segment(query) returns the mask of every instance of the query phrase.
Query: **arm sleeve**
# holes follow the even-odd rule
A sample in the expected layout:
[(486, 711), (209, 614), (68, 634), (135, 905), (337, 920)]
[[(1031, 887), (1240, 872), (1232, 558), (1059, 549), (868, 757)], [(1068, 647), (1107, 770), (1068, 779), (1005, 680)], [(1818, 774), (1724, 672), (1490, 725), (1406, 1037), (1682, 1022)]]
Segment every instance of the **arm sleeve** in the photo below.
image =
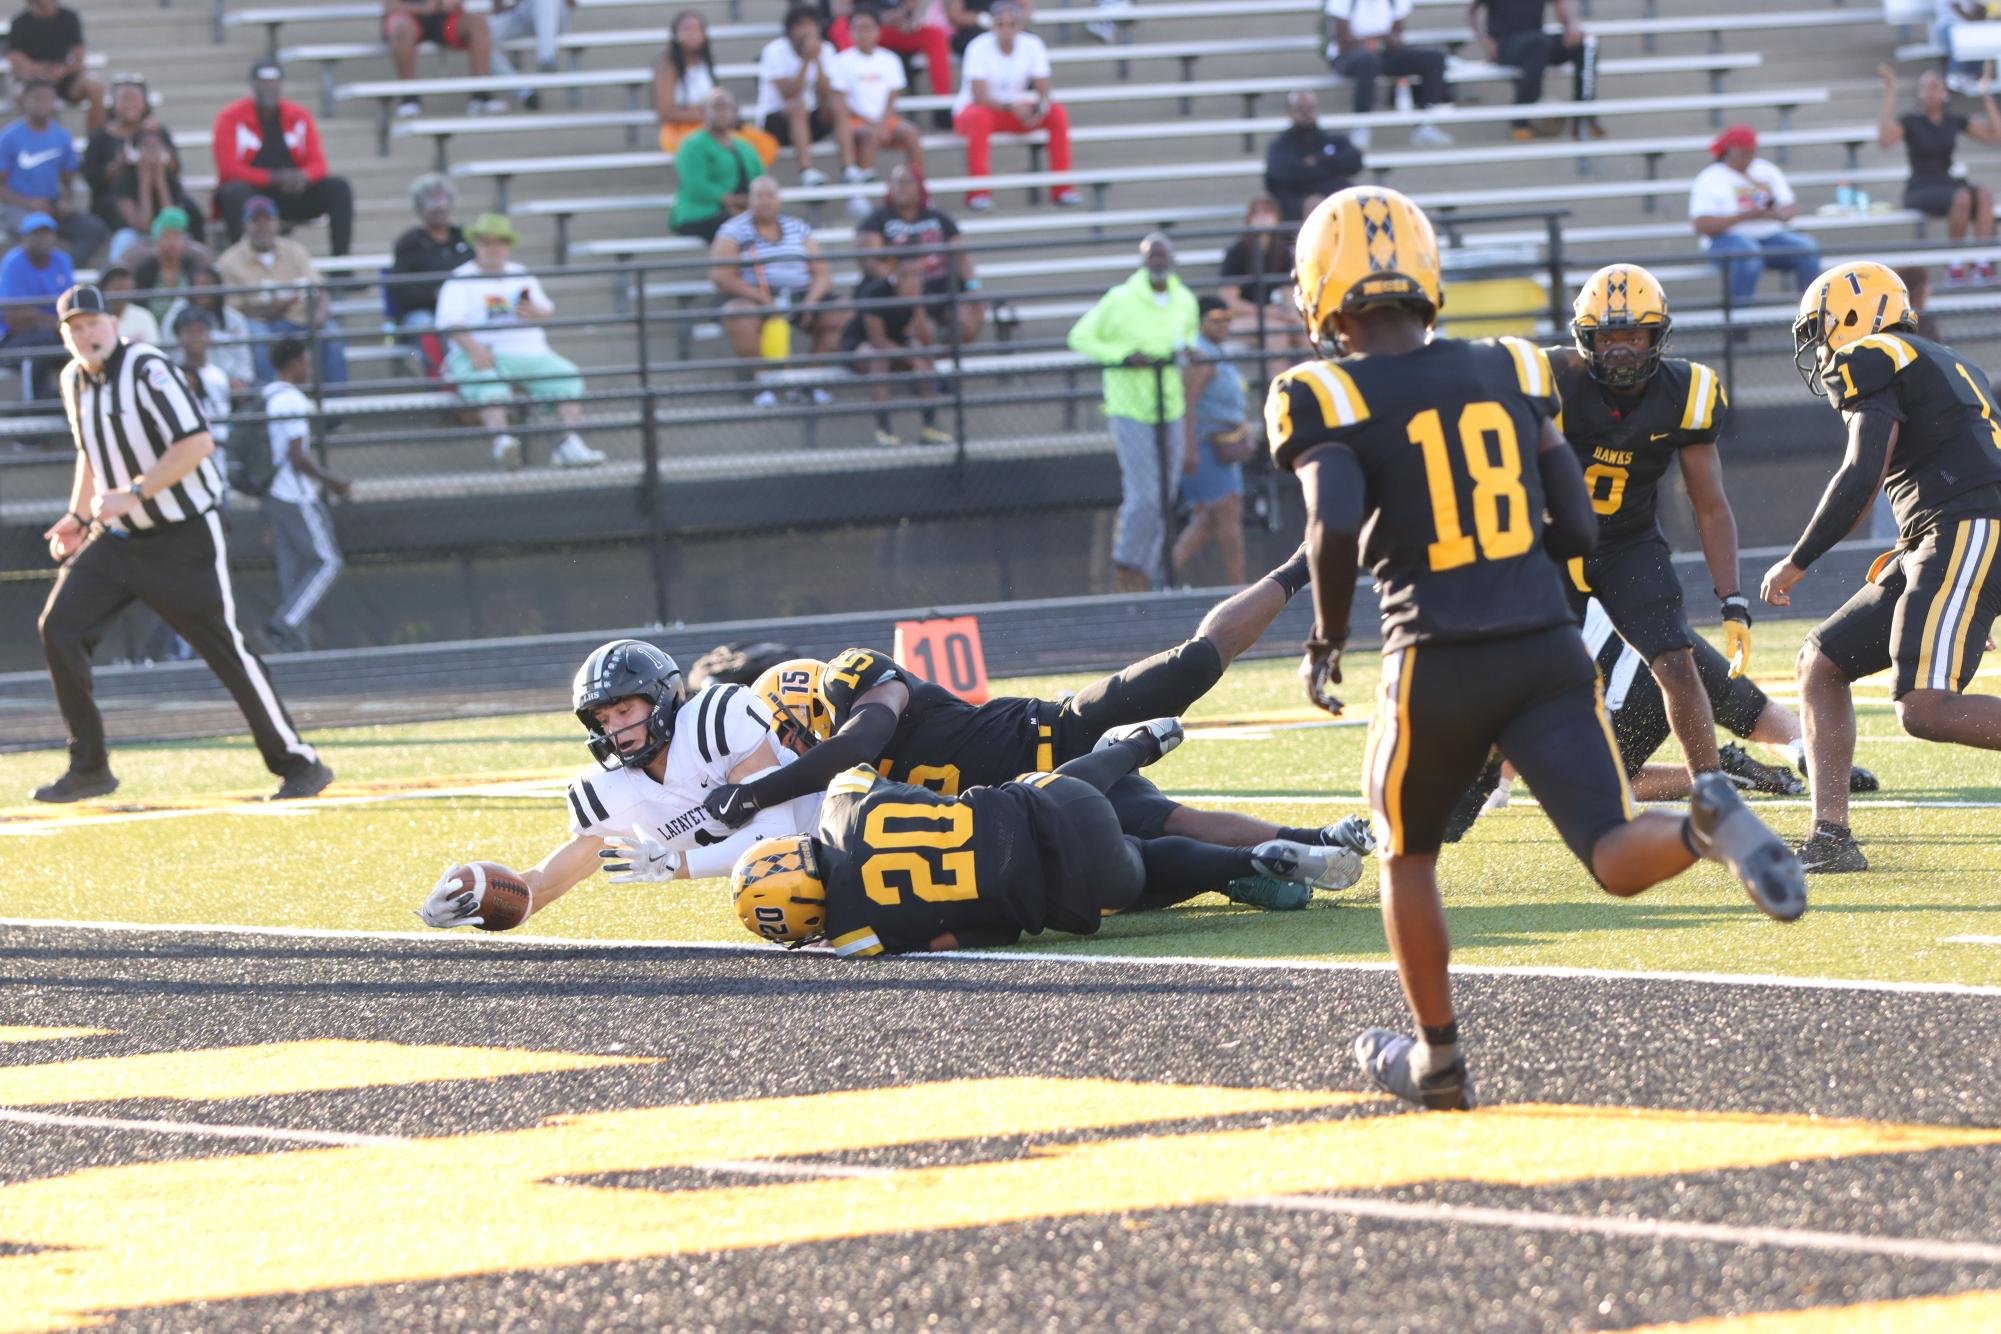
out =
[(805, 756), (748, 784), (762, 810), (816, 791), (822, 791), (841, 773), (858, 765), (871, 765), (887, 747), (895, 731), (898, 716), (886, 706), (872, 703), (859, 708), (836, 735), (810, 749)]
[(1539, 450), (1537, 462), (1543, 485), (1548, 516), (1545, 527), (1544, 546), (1552, 558), (1561, 561), (1589, 554), (1597, 545), (1599, 525), (1579, 463), (1573, 451), (1566, 446)]
[(740, 857), (753, 845), (766, 838), (782, 837), (799, 833), (782, 812), (761, 811), (740, 829), (713, 843), (695, 842), (682, 850), (689, 879), (705, 879), (729, 876)]
[(1851, 417), (1849, 446), (1844, 462), (1830, 482), (1812, 519), (1788, 557), (1799, 570), (1807, 568), (1853, 530), (1874, 498), (1888, 461), (1897, 418), (1865, 407)]
[(888, 654), (863, 648), (849, 648), (829, 660), (821, 679), (820, 691), (826, 702), (835, 729), (844, 729), (859, 699), (877, 685), (890, 681), (907, 681), (906, 675)]
[(1359, 558), (1357, 536), (1366, 516), (1366, 479), (1357, 457), (1345, 444), (1324, 444), (1306, 451), (1300, 461), (1312, 463), (1303, 481), (1308, 490), (1307, 544), (1312, 567), (1316, 635), (1336, 644), (1346, 643)]

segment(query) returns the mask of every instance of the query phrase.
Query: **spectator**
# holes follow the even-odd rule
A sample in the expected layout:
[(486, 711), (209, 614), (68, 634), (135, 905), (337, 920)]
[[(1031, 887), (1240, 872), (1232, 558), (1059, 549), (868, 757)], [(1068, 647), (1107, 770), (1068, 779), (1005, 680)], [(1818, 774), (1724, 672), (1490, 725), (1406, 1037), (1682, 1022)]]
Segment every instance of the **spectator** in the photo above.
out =
[(1194, 342), (1199, 326), (1198, 301), (1174, 273), (1175, 253), (1166, 235), (1155, 232), (1141, 242), (1142, 269), (1104, 295), (1068, 333), (1072, 350), (1103, 365), (1104, 409), (1118, 457), (1123, 491), (1112, 548), (1115, 586), (1121, 592), (1146, 591), (1158, 574), (1164, 536), (1163, 477), (1166, 450), (1182, 448), (1185, 401), (1182, 375), (1171, 363)]
[(1264, 182), (1266, 191), (1277, 201), (1283, 220), (1300, 222), (1319, 200), (1349, 187), (1363, 168), (1362, 152), (1349, 137), (1323, 129), (1319, 124), (1316, 95), (1310, 90), (1300, 89), (1288, 94), (1287, 109), (1290, 125), (1274, 139), (1267, 152)]
[(1260, 350), (1296, 342), (1304, 329), (1291, 296), (1292, 240), (1279, 228), (1281, 221), (1278, 205), (1270, 196), (1253, 196), (1247, 205), (1244, 232), (1226, 249), (1219, 267), (1217, 295), (1231, 316), (1230, 331), (1253, 340)]
[[(173, 351), (179, 325), (191, 310), (206, 315), (211, 332), (208, 338), (207, 360), (226, 374), (234, 392), (247, 392), (255, 383), (255, 364), (251, 349), (252, 335), (247, 321), (240, 311), (226, 303), (218, 289), (221, 282), (219, 273), (205, 265), (194, 270), (189, 290), (170, 304), (161, 320), (163, 337), (170, 341), (161, 345), (163, 350)], [(140, 280), (143, 288), (145, 274), (141, 271)]]
[(233, 396), (238, 387), (226, 371), (212, 362), (213, 321), (208, 311), (196, 306), (184, 305), (170, 327), (174, 355), (186, 374), (191, 391), (198, 399), (218, 446), (226, 445), (230, 435), (229, 418), (233, 410)]
[(23, 117), (0, 132), (0, 173), (4, 173), (4, 185), (0, 185), (0, 229), (21, 236), (23, 215), (46, 214), (54, 220), (58, 240), (74, 262), (88, 263), (105, 241), (108, 230), (93, 214), (73, 208), (70, 189), (81, 162), (70, 134), (54, 121), (56, 91), (52, 84), (38, 80), (25, 86), (18, 95)]
[(75, 11), (59, 5), (56, 0), (27, 0), (25, 9), (12, 20), (7, 36), (8, 60), (14, 80), (21, 85), (39, 81), (48, 81), (66, 104), (86, 106), (86, 129), (94, 133), (105, 121), (104, 87), (87, 72), (87, 53), (81, 19)]
[[(91, 210), (113, 233), (125, 225), (112, 193), (118, 169), (137, 160), (135, 139), (141, 127), (148, 123), (151, 112), (147, 88), (138, 76), (120, 76), (111, 89), (109, 119), (91, 134), (82, 157), (81, 173), (91, 193)], [(112, 259), (117, 259), (115, 238)]]
[(1730, 301), (1739, 306), (1754, 298), (1760, 276), (1767, 266), (1791, 270), (1802, 294), (1823, 267), (1814, 241), (1786, 226), (1798, 213), (1793, 192), (1781, 169), (1756, 155), (1757, 134), (1749, 125), (1736, 124), (1723, 130), (1709, 148), (1716, 161), (1695, 175), (1689, 198), (1689, 218), (1705, 249), (1727, 266)]
[(198, 207), (183, 188), (171, 143), (162, 127), (149, 124), (137, 133), (135, 149), (136, 160), (119, 167), (112, 189), (114, 201), (119, 211), (120, 227), (113, 239), (110, 255), (116, 261), (149, 235), (158, 216), (171, 209), (181, 215), (184, 227), (199, 234)]
[(924, 165), (920, 133), (912, 123), (895, 115), (895, 98), (908, 84), (902, 60), (879, 44), (883, 26), (875, 7), (863, 0), (848, 19), (854, 44), (834, 56), (835, 78), (845, 97), (854, 144), (853, 157), (862, 179), (873, 179), (877, 150), (884, 146), (900, 149), (911, 169), (923, 175)]
[(139, 290), (151, 294), (145, 300), (157, 315), (175, 300), (173, 293), (193, 286), (195, 273), (210, 262), (206, 249), (189, 240), (189, 218), (183, 210), (169, 207), (155, 218), (151, 233), (151, 255), (139, 263), (135, 271), (135, 280)]
[[(925, 59), (927, 79), (932, 96), (946, 97), (952, 94), (950, 37), (944, 28), (926, 23), (918, 0), (882, 0), (876, 6), (880, 29), (880, 46), (900, 56), (922, 54)], [(835, 17), (829, 29), (829, 39), (839, 51), (844, 51), (852, 44), (850, 16)], [(942, 108), (933, 113), (933, 125), (940, 129), (950, 129), (950, 112)]]
[[(1488, 61), (1519, 69), (1514, 102), (1519, 105), (1533, 104), (1541, 100), (1544, 70), (1551, 65), (1571, 65), (1574, 70), (1574, 100), (1584, 102), (1596, 99), (1597, 39), (1587, 34), (1572, 14), (1570, 0), (1554, 0), (1554, 12), (1561, 32), (1552, 35), (1543, 29), (1543, 14), (1549, 0), (1470, 0), (1466, 17)], [(1514, 121), (1512, 135), (1518, 142), (1533, 138), (1536, 131), (1527, 120)], [(1594, 116), (1583, 124), (1593, 137), (1604, 137), (1604, 129)]]
[(212, 145), (219, 181), (214, 201), (232, 244), (243, 237), (245, 203), (255, 195), (274, 201), (284, 222), (295, 224), (326, 216), (334, 256), (350, 254), (354, 211), (353, 193), (347, 178), (329, 174), (316, 123), (304, 106), (282, 99), (283, 71), (275, 62), (260, 61), (251, 69), (252, 95), (226, 105), (214, 120)]
[[(1411, 0), (1326, 0), (1325, 10), (1332, 24), (1329, 60), (1335, 73), (1353, 82), (1353, 111), (1367, 115), (1375, 109), (1378, 77), (1382, 75), (1416, 78), (1415, 105), (1421, 109), (1451, 104), (1445, 80), (1446, 54), (1441, 48), (1406, 46), (1402, 28), (1412, 9)], [(1412, 145), (1439, 146), (1452, 143), (1452, 135), (1427, 121), (1412, 128)], [(1364, 127), (1353, 132), (1352, 139), (1361, 148), (1369, 147), (1369, 129)]]
[(944, 16), (950, 27), (950, 51), (962, 57), (973, 42), (996, 26), (995, 12), (1003, 1), (1015, 3), (1020, 12), (1023, 28), (1032, 21), (1033, 0), (945, 0)]
[(452, 344), (443, 369), (462, 398), (477, 406), (483, 426), (495, 432), (492, 455), (501, 468), (519, 468), (524, 461), (522, 442), (508, 431), (507, 402), (518, 388), (532, 399), (552, 405), (560, 423), (569, 429), (549, 456), (558, 468), (602, 465), (607, 456), (584, 443), (579, 434), (585, 385), (574, 363), (554, 352), (540, 324), (554, 315), (553, 303), (537, 278), (509, 256), (520, 235), (502, 213), (481, 214), (467, 233), (474, 249), (474, 259), (456, 269), (440, 290), (435, 323)]
[(321, 488), (343, 499), (351, 493), (350, 480), (325, 468), (314, 458), (310, 446), (313, 405), (300, 387), (311, 382), (311, 369), (307, 345), (293, 337), (279, 340), (269, 351), (276, 378), (261, 391), (273, 471), (261, 507), (272, 528), (279, 601), (264, 629), (275, 646), (300, 650), (308, 647), (304, 624), (339, 575), (343, 562)]
[(54, 299), (75, 282), (72, 259), (56, 245), (56, 221), (45, 213), (30, 213), (20, 220), (21, 241), (0, 258), (0, 347), (8, 350), (49, 349), (46, 353), (28, 357), (34, 398), (54, 397), (56, 375), (70, 359), (61, 339)]
[[(558, 38), (568, 30), (571, 9), (575, 8), (576, 0), (494, 0), (493, 12), (488, 20), (492, 55), (492, 70), (501, 77), (514, 77), (515, 69), (504, 49), (505, 43), (519, 38), (534, 37), (537, 70), (546, 74), (557, 71)], [(540, 96), (537, 90), (527, 89), (520, 92), (520, 102), (524, 110), (540, 110)]]
[(1242, 464), (1252, 449), (1246, 415), (1247, 395), (1243, 376), (1224, 346), (1232, 327), (1230, 308), (1218, 297), (1202, 297), (1199, 303), (1199, 331), (1194, 343), (1194, 355), (1184, 372), (1184, 399), (1193, 406), (1184, 417), (1187, 427), (1179, 489), (1180, 499), (1192, 509), (1192, 517), (1173, 545), (1173, 563), (1178, 575), (1184, 573), (1196, 554), (1213, 540), (1224, 569), (1223, 582), (1239, 586), (1244, 582), (1245, 564), (1242, 511), (1243, 489)]
[[(1878, 69), (1885, 90), (1879, 118), (1879, 146), (1886, 149), (1904, 143), (1911, 173), (1902, 195), (1903, 207), (1947, 220), (1949, 240), (1962, 241), (1970, 229), (1979, 245), (1991, 245), (1995, 232), (1995, 201), (1990, 188), (1954, 176), (1952, 169), (1956, 140), (1963, 131), (1982, 144), (2001, 144), (2001, 114), (1986, 83), (1979, 85), (1984, 115), (1979, 123), (1947, 110), (1947, 82), (1936, 69), (1921, 73), (1917, 83), (1917, 109), (1899, 117), (1896, 108), (1897, 79), (1893, 70), (1885, 64)], [(1946, 282), (1955, 286), (1968, 281), (1968, 265), (1960, 260), (1947, 263)], [(1983, 259), (1975, 267), (1979, 281), (1990, 284), (1997, 277), (1994, 262)]]
[(160, 327), (153, 313), (144, 305), (133, 300), (131, 294), (135, 287), (134, 274), (124, 266), (113, 264), (100, 272), (97, 285), (106, 299), (107, 311), (119, 320), (119, 334), (129, 341), (158, 346), (160, 339)]
[[(384, 17), (382, 29), (399, 80), (408, 82), (417, 79), (416, 59), (419, 45), (427, 41), (449, 49), (468, 52), (470, 76), (478, 78), (492, 74), (492, 33), (486, 15), (464, 10), (459, 0), (383, 0)], [(474, 93), (467, 108), (471, 115), (499, 114), (508, 110), (505, 100), (495, 92)], [(394, 110), (397, 118), (410, 118), (422, 114), (421, 98), (414, 95), (403, 98)]]
[(279, 235), (277, 205), (268, 197), (254, 196), (244, 205), (245, 236), (219, 256), (216, 265), (224, 286), (249, 289), (230, 296), (228, 301), (244, 314), (251, 336), (259, 341), (252, 350), (258, 384), (268, 383), (273, 376), (268, 339), (282, 335), (306, 336), (318, 329), (321, 386), (342, 386), (348, 379), (344, 342), (329, 324), (329, 304), (311, 257), (302, 245)]
[[(925, 308), (933, 324), (947, 329), (955, 305), (959, 343), (970, 344), (979, 337), (986, 315), (986, 303), (971, 298), (981, 287), (973, 256), (956, 245), (961, 231), (951, 217), (933, 206), (918, 175), (908, 165), (900, 165), (890, 173), (884, 203), (857, 224), (854, 235), (857, 250), (926, 247), (930, 252), (910, 260), (863, 258), (862, 267), (868, 277), (888, 279), (892, 269), (908, 262), (922, 269), (922, 294), (930, 299)], [(955, 287), (960, 295), (956, 302), (951, 299)], [(951, 251), (930, 248), (950, 246)]]
[[(821, 308), (832, 293), (832, 271), (805, 220), (781, 212), (781, 192), (775, 177), (761, 176), (750, 184), (748, 209), (727, 221), (717, 232), (711, 250), (711, 279), (729, 312), (721, 319), (734, 355), (748, 363), (762, 357), (761, 334), (766, 319), (783, 318), (809, 336), (813, 354), (831, 353), (837, 347), (845, 322), (841, 314)], [(777, 401), (774, 392), (764, 389), (755, 396), (755, 406), (770, 407)], [(833, 401), (828, 391), (815, 386), (811, 398), (820, 405)]]
[(937, 427), (934, 402), (926, 396), (937, 368), (927, 352), (935, 346), (934, 328), (922, 302), (924, 282), (922, 264), (915, 258), (887, 262), (888, 275), (866, 277), (854, 293), (857, 301), (863, 303), (846, 325), (840, 340), (841, 351), (880, 354), (859, 364), (861, 373), (876, 380), (869, 389), (876, 406), (876, 444), (892, 448), (904, 443), (895, 433), (887, 406), (891, 387), (881, 378), (899, 370), (927, 379), (912, 383), (920, 399), (921, 437), (924, 444), (953, 444), (953, 436)]
[(1950, 59), (1953, 28), (1961, 23), (1990, 21), (1991, 16), (1983, 0), (1937, 0), (1936, 15), (1932, 31), (1933, 40), (1945, 48), (1948, 54), (1946, 81), (1950, 91), (1966, 95), (1976, 95), (1984, 63), (1977, 61), (1957, 61)]
[(677, 234), (712, 242), (722, 223), (749, 208), (749, 184), (765, 175), (765, 167), (753, 143), (732, 129), (738, 118), (736, 100), (726, 88), (717, 87), (708, 92), (705, 108), (708, 119), (701, 130), (684, 138), (674, 160), (678, 183), (669, 226)]
[(832, 47), (823, 40), (820, 14), (811, 4), (796, 4), (786, 11), (783, 33), (765, 45), (759, 58), (758, 95), (754, 120), (781, 145), (791, 147), (799, 165), (801, 185), (814, 187), (826, 184), (830, 178), (810, 164), (811, 143), (831, 137), (842, 162), (844, 179), (852, 183), (869, 179), (855, 164), (846, 107), (834, 71)]
[[(398, 330), (423, 332), (433, 328), (438, 295), (446, 277), (474, 258), (474, 252), (462, 229), (451, 221), (457, 195), (450, 179), (442, 174), (432, 173), (417, 177), (408, 193), (419, 222), (397, 238), (388, 274), (392, 279), (424, 274), (423, 281), (391, 281), (384, 284), (385, 308)], [(426, 354), (434, 367), (442, 360), (442, 351), (433, 338)]]
[[(1051, 96), (1051, 70), (1047, 49), (1039, 38), (1025, 32), (1026, 10), (1017, 0), (997, 0), (990, 13), (992, 30), (975, 38), (966, 48), (961, 71), (961, 87), (954, 105), (954, 129), (967, 140), (967, 175), (980, 178), (990, 174), (990, 137), (994, 132), (1029, 133), (1041, 128), (1047, 130), (1049, 169), (1060, 174), (1072, 168), (1067, 110)], [(1075, 186), (1065, 183), (1052, 190), (1052, 202), (1059, 206), (1073, 206), (1083, 202)], [(981, 189), (967, 194), (966, 205), (977, 212), (992, 208), (992, 193)]]
[[(709, 97), (718, 86), (705, 18), (696, 11), (683, 11), (676, 15), (670, 29), (670, 41), (655, 64), (653, 91), (655, 110), (660, 123), (659, 143), (663, 152), (676, 153), (683, 141), (706, 126), (709, 109)], [(733, 96), (730, 103), (732, 123), (722, 128), (752, 143), (764, 168), (775, 164), (779, 151), (779, 142), (761, 128), (743, 126), (736, 121), (738, 108)]]

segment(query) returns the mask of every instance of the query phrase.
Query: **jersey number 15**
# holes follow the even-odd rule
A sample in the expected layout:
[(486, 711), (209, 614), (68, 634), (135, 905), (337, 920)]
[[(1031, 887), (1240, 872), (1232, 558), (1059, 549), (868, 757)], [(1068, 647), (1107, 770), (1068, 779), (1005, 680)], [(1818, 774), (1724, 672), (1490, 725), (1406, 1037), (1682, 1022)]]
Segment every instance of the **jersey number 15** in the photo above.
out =
[(1421, 449), (1437, 537), (1428, 547), (1429, 568), (1436, 573), (1471, 564), (1477, 559), (1501, 560), (1519, 556), (1531, 548), (1534, 538), (1522, 473), (1521, 451), (1513, 420), (1500, 402), (1485, 401), (1466, 404), (1457, 418), (1457, 437), (1466, 472), (1473, 482), (1472, 503), (1476, 537), (1464, 531), (1458, 502), (1455, 468), (1440, 411), (1430, 408), (1410, 419), (1407, 431), (1410, 442)]

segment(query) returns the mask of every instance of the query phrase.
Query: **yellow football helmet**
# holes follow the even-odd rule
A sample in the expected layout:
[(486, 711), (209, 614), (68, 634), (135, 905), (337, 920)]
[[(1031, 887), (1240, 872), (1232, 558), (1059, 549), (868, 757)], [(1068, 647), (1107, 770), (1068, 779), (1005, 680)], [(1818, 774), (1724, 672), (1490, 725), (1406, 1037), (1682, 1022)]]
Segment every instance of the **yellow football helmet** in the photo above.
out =
[[(1628, 388), (1645, 383), (1657, 370), (1672, 323), (1663, 286), (1649, 271), (1636, 265), (1615, 263), (1599, 269), (1586, 280), (1575, 298), (1570, 328), (1578, 350), (1585, 360), (1594, 379), (1610, 387)], [(1594, 335), (1599, 329), (1655, 329), (1650, 349), (1635, 361), (1608, 362), (1602, 359)]]
[(827, 914), (825, 884), (820, 870), (817, 845), (805, 834), (762, 839), (746, 850), (731, 872), (730, 890), (739, 919), (755, 935), (795, 947), (811, 942), (824, 934)]
[(1323, 200), (1303, 223), (1295, 244), (1295, 299), (1313, 341), (1335, 343), (1332, 316), (1386, 303), (1404, 303), (1425, 306), (1427, 325), (1434, 320), (1444, 301), (1437, 240), (1429, 219), (1407, 196), (1386, 187), (1368, 186), (1345, 189)]
[(1878, 262), (1858, 261), (1835, 266), (1822, 273), (1802, 296), (1795, 324), (1795, 365), (1805, 382), (1817, 392), (1822, 354), (1829, 356), (1856, 340), (1889, 329), (1915, 330), (1918, 322), (1906, 285), (1894, 270)]
[(779, 663), (760, 675), (750, 688), (771, 709), (781, 743), (790, 745), (794, 736), (799, 737), (801, 750), (833, 735), (832, 716), (820, 686), (826, 662), (802, 657)]

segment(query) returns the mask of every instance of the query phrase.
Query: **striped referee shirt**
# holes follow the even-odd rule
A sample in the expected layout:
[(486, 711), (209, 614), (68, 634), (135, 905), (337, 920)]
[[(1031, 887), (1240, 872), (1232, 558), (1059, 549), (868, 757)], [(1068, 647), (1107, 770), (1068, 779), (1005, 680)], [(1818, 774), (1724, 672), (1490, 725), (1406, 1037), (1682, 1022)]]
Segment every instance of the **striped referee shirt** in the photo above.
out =
[[(61, 374), (61, 391), (73, 436), (103, 492), (125, 489), (155, 463), (172, 444), (209, 429), (202, 410), (178, 367), (152, 345), (121, 340), (95, 376), (73, 359)], [(128, 531), (145, 531), (197, 518), (216, 508), (224, 494), (224, 480), (213, 456), (208, 457), (180, 481), (156, 495), (149, 495), (138, 509), (110, 526)]]

